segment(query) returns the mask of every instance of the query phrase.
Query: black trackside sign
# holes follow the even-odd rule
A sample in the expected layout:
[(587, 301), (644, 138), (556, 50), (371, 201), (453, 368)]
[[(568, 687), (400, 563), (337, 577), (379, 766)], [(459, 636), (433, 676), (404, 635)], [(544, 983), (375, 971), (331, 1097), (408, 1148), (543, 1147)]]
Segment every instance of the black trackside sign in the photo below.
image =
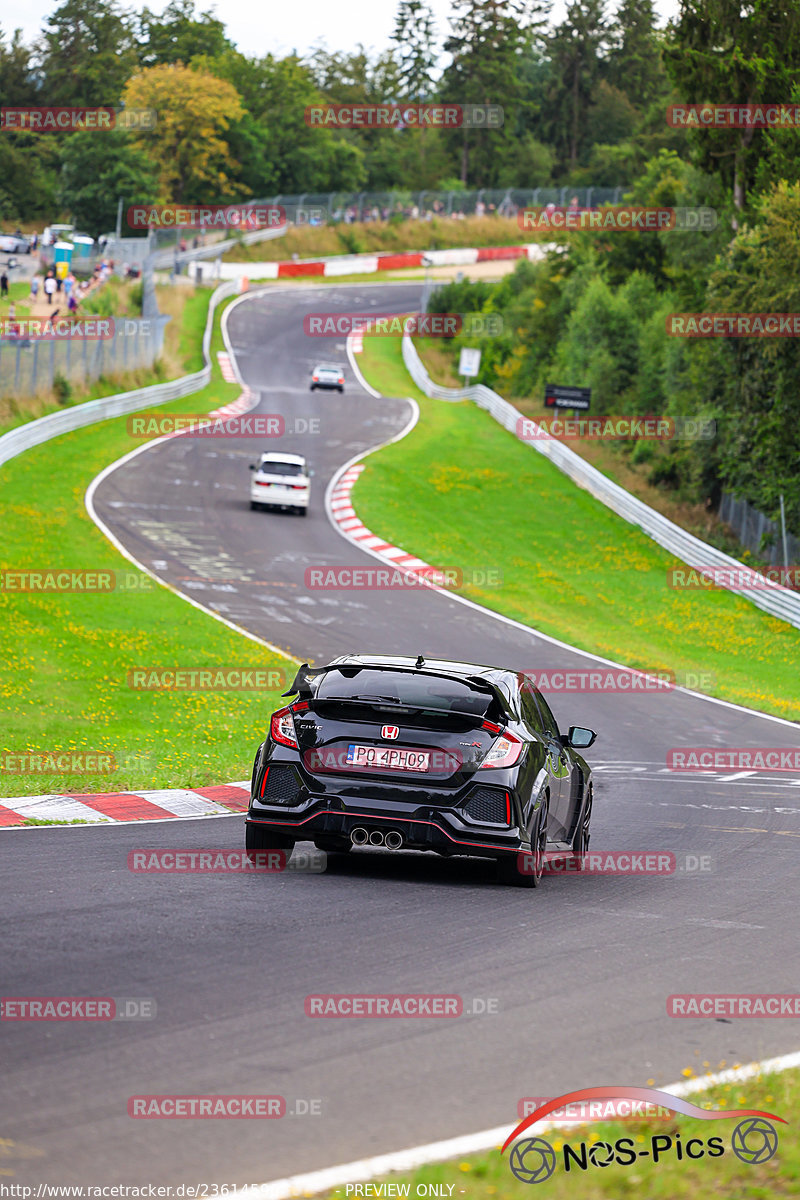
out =
[(584, 411), (588, 411), (590, 407), (591, 388), (571, 387), (549, 384), (545, 385), (545, 399), (544, 403), (546, 408), (569, 409)]

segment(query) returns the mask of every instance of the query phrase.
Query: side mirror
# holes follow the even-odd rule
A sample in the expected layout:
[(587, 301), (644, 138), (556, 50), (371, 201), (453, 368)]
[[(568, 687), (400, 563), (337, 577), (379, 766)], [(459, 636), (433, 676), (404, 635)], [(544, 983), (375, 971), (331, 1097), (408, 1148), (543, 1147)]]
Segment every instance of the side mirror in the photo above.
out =
[(309, 469), (307, 473), (309, 477), (312, 477), (315, 473), (313, 469)]
[(597, 736), (596, 732), (584, 727), (577, 727), (573, 726), (569, 728), (568, 739), (568, 744), (577, 749), (587, 749), (593, 744)]
[(258, 468), (256, 464), (250, 464), (249, 469), (252, 471), (256, 471)]

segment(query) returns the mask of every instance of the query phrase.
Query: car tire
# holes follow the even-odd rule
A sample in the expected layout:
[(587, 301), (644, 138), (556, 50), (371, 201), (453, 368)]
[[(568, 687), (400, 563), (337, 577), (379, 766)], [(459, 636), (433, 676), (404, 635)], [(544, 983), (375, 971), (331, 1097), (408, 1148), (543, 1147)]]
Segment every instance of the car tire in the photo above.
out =
[(258, 505), (256, 501), (251, 501), (250, 503), (250, 507), (251, 511), (254, 511), (258, 509)]
[(313, 392), (316, 390), (315, 387), (315, 385), (311, 385), (310, 387), (310, 391)]
[(300, 507), (296, 510), (299, 516), (305, 517), (307, 514), (307, 507)]
[(252, 857), (256, 853), (262, 851), (281, 850), (286, 852), (286, 861), (288, 862), (294, 848), (294, 840), (290, 837), (251, 823), (247, 823), (246, 827), (245, 846), (247, 854)]
[(350, 852), (352, 848), (352, 844), (349, 838), (330, 836), (325, 836), (314, 839), (314, 846), (321, 851), (328, 853), (346, 853)]
[(344, 392), (344, 388), (342, 387), (338, 387), (338, 392), (341, 394), (345, 393)]
[[(533, 869), (521, 870), (519, 864), (519, 854), (505, 856), (498, 860), (498, 881), (504, 885), (528, 888), (535, 888), (540, 886), (542, 882), (544, 862), (544, 854), (547, 842), (547, 823), (548, 803), (546, 799), (541, 805), (534, 832), (532, 832), (531, 841), (533, 860)], [(531, 857), (525, 854), (526, 859)]]
[(576, 858), (576, 866), (579, 871), (584, 869), (584, 856), (588, 853), (590, 840), (590, 825), (592, 813), (593, 801), (592, 787), (590, 783), (579, 825), (574, 837), (572, 845), (572, 851)]

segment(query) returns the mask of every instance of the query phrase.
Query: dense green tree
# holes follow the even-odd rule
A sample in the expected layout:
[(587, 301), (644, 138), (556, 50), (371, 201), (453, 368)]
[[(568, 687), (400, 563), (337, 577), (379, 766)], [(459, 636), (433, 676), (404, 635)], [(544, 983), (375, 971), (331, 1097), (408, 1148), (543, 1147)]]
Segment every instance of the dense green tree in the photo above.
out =
[(603, 0), (574, 0), (568, 6), (565, 17), (547, 43), (551, 60), (550, 83), (546, 97), (544, 126), (548, 135), (546, 139), (554, 146), (560, 164), (564, 169), (573, 170), (585, 159), (590, 145), (590, 129), (589, 116), (596, 101), (603, 68), (602, 53), (607, 44), (608, 30)]
[(542, 30), (549, 5), (535, 0), (454, 0), (450, 34), (443, 48), (453, 57), (441, 80), (441, 99), (461, 105), (500, 105), (504, 110), (504, 124), (498, 128), (462, 128), (459, 137), (459, 176), (466, 185), (490, 186), (495, 182), (497, 166), (504, 156), (499, 148), (517, 133), (517, 111), (525, 103), (525, 90), (520, 74), (521, 63)]
[[(770, 518), (778, 517), (780, 493), (784, 493), (789, 526), (800, 533), (800, 473), (796, 470), (800, 455), (800, 358), (795, 337), (749, 338), (715, 339), (714, 356), (726, 363), (721, 401), (722, 417), (720, 424), (721, 472), (724, 485), (742, 494)], [(741, 227), (720, 266), (710, 275), (706, 311), (762, 313), (800, 313), (800, 185), (782, 183), (759, 200), (755, 223)]]
[(20, 105), (41, 103), (39, 96), (39, 85), (33, 66), (31, 49), (22, 42), (22, 30), (16, 29), (8, 44), (0, 27), (0, 95), (3, 105), (12, 107)]
[(366, 178), (363, 149), (346, 135), (335, 134), (330, 128), (317, 126), (307, 118), (308, 109), (324, 104), (311, 67), (293, 55), (279, 60), (269, 55), (262, 58), (248, 58), (236, 51), (227, 51), (217, 59), (201, 58), (194, 60), (194, 66), (226, 80), (237, 90), (246, 111), (231, 126), (226, 136), (233, 156), (239, 165), (234, 175), (248, 194), (263, 198), (269, 195), (350, 190), (363, 186)]
[(397, 46), (395, 54), (399, 64), (400, 98), (419, 101), (430, 98), (434, 92), (433, 72), (437, 62), (435, 25), (433, 13), (424, 0), (400, 0), (392, 40)]
[(157, 169), (141, 144), (137, 144), (127, 131), (115, 129), (100, 136), (87, 132), (76, 133), (66, 138), (61, 149), (62, 163), (58, 186), (58, 199), (62, 208), (69, 212), (76, 226), (96, 236), (113, 230), (116, 225), (118, 199), (123, 199), (123, 211), (132, 205), (156, 203), (159, 194)]
[(609, 27), (608, 34), (610, 46), (607, 57), (606, 76), (608, 83), (626, 96), (633, 107), (641, 112), (655, 100), (663, 96), (668, 84), (661, 51), (662, 40), (656, 26), (656, 15), (652, 0), (622, 0)]
[[(788, 100), (800, 70), (800, 6), (781, 0), (758, 0), (745, 6), (737, 0), (681, 0), (680, 15), (670, 34), (665, 51), (665, 63), (683, 103), (773, 103)], [(756, 174), (763, 147), (764, 132), (752, 127), (739, 129), (701, 129), (688, 133), (697, 163), (705, 170), (718, 172), (726, 188), (732, 191), (734, 205), (739, 214), (746, 209), (748, 193)]]
[(136, 67), (136, 53), (130, 18), (114, 0), (65, 0), (46, 20), (38, 50), (39, 68), (42, 75), (41, 94), (46, 104), (99, 106), (118, 104), (125, 84)]
[(198, 56), (216, 57), (235, 48), (225, 34), (225, 24), (211, 12), (196, 14), (194, 0), (171, 0), (159, 16), (145, 6), (139, 18), (137, 34), (139, 62), (143, 67), (180, 62), (190, 64)]

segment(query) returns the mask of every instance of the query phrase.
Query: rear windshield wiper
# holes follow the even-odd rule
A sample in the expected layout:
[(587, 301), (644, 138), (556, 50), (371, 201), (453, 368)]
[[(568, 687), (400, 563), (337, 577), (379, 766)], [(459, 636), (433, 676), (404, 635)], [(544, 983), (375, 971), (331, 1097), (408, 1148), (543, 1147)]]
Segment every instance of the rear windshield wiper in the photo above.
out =
[(410, 712), (423, 712), (430, 713), (440, 716), (461, 716), (479, 723), (485, 720), (485, 715), (461, 710), (446, 709), (439, 707), (421, 705), (399, 701), (392, 697), (359, 695), (345, 697), (317, 695), (316, 702), (359, 703), (371, 703), (384, 704)]

